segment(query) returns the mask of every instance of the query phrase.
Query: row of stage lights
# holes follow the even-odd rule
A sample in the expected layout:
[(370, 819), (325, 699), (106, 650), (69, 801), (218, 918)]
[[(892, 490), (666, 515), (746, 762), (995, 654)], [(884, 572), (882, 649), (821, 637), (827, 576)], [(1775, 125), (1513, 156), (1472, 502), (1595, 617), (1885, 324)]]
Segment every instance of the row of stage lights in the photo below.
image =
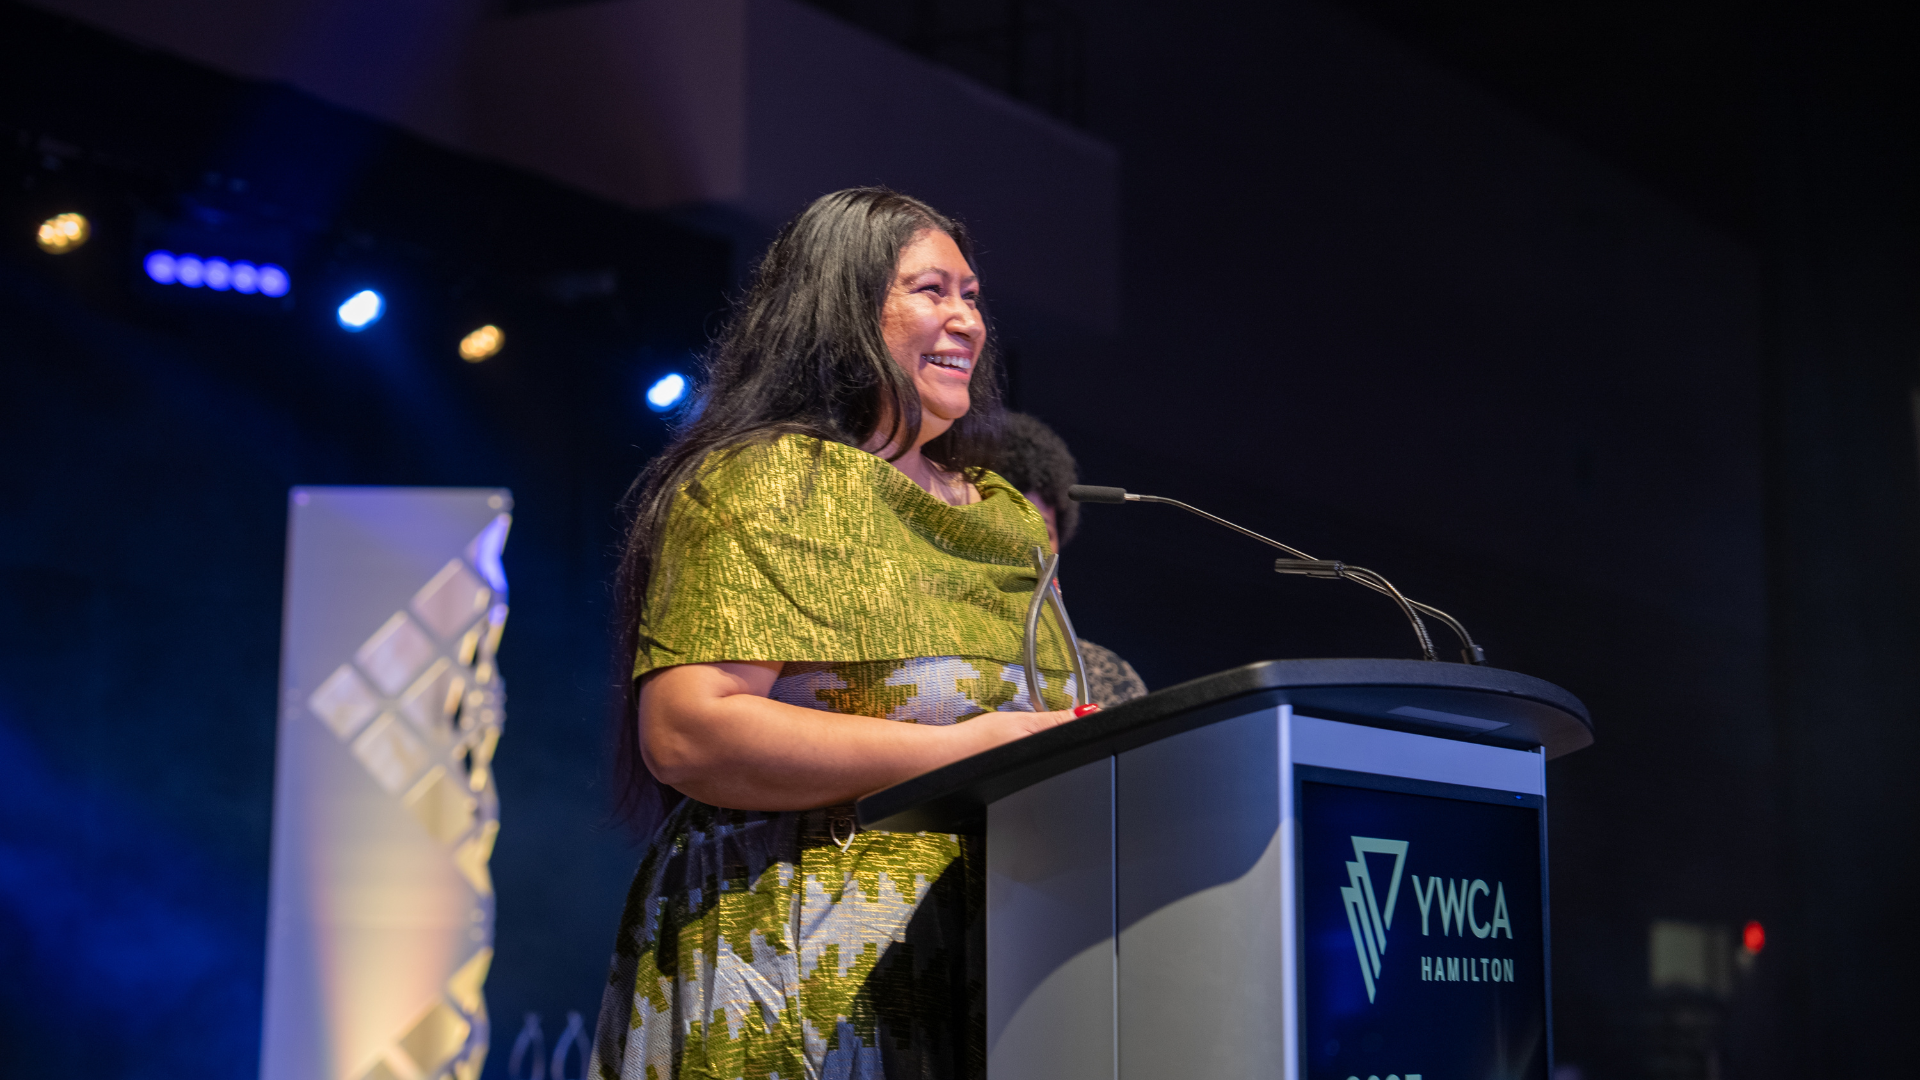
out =
[[(147, 277), (158, 284), (279, 298), (291, 292), (291, 277), (282, 266), (154, 250), (142, 261)], [(72, 252), (85, 244), (91, 235), (91, 223), (81, 213), (61, 213), (41, 223), (35, 238), (42, 251), (56, 255)], [(357, 333), (377, 323), (387, 311), (386, 299), (374, 289), (363, 289), (346, 298), (336, 309), (336, 320), (345, 331)], [(477, 364), (499, 353), (505, 345), (505, 333), (490, 323), (473, 330), (461, 340), (457, 349), (462, 359)], [(651, 385), (644, 396), (650, 410), (665, 413), (683, 402), (691, 386), (682, 374), (669, 373)]]
[(291, 282), (286, 270), (274, 264), (255, 265), (242, 260), (228, 261), (217, 257), (204, 259), (192, 254), (177, 255), (157, 249), (146, 256), (143, 265), (149, 278), (161, 285), (177, 284), (190, 288), (205, 288), (215, 291), (232, 291), (243, 294), (256, 294), (276, 298), (290, 292)]

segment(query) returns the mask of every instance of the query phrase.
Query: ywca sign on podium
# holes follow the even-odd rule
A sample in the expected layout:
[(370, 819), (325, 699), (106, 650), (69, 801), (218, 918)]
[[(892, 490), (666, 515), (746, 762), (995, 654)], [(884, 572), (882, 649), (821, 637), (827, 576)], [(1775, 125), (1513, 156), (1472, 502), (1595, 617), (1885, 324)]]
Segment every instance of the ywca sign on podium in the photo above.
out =
[(1537, 796), (1299, 766), (1298, 773), (1304, 1018), (1302, 1051), (1309, 1077), (1521, 1076), (1544, 1070), (1547, 1011), (1541, 868), (1541, 800)]

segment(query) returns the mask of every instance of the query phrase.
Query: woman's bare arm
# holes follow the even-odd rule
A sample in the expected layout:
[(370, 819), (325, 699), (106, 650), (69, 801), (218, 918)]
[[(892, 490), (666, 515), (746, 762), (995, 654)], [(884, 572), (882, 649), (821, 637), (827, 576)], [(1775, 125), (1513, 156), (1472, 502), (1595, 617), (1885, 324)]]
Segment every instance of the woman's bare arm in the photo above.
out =
[(785, 811), (840, 805), (951, 762), (1073, 719), (1071, 711), (987, 713), (956, 725), (925, 725), (803, 708), (767, 698), (783, 665), (759, 661), (678, 665), (649, 676), (641, 689), (638, 721), (643, 760), (658, 780), (704, 803), (744, 810)]

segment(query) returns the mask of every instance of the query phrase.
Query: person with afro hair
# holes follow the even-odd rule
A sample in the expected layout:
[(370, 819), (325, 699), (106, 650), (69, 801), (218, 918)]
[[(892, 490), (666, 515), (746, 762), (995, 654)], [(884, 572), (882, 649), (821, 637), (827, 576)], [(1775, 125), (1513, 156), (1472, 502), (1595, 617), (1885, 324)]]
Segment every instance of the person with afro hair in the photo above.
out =
[[(1067, 489), (1077, 482), (1077, 465), (1065, 441), (1044, 422), (1024, 413), (1008, 412), (1000, 457), (994, 471), (1023, 493), (1043, 517), (1055, 552), (1074, 537), (1079, 521), (1079, 505), (1067, 497)], [(1077, 640), (1088, 669), (1090, 700), (1109, 706), (1146, 695), (1148, 691), (1144, 682), (1129, 663), (1107, 648), (1081, 638)]]

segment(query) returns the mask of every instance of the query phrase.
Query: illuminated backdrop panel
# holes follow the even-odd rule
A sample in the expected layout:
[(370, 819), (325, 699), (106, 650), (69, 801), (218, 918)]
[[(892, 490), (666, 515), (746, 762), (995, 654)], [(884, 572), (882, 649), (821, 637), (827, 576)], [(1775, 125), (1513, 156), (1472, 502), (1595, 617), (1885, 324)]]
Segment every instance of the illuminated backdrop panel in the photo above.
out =
[(264, 1080), (473, 1080), (486, 1054), (488, 1023), (481, 988), (493, 955), (494, 897), (488, 865), (498, 828), (498, 802), (490, 765), (502, 729), (504, 689), (494, 661), (508, 609), (500, 556), (510, 524), (511, 496), (503, 489), (295, 488), (290, 504), (273, 836), (271, 898), (261, 1075)]

